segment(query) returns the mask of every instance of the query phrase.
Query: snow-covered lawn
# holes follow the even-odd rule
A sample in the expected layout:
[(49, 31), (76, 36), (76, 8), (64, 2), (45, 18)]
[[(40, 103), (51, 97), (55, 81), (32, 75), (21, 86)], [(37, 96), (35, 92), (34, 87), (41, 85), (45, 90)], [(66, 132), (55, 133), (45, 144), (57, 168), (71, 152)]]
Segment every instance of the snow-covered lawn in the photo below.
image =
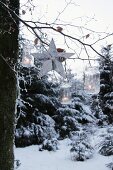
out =
[[(35, 145), (23, 148), (15, 148), (15, 158), (16, 160), (20, 160), (21, 165), (18, 168), (18, 170), (108, 170), (108, 167), (105, 165), (113, 161), (113, 156), (103, 156), (97, 153), (97, 149), (95, 147), (95, 152), (92, 158), (87, 160), (83, 162), (76, 161), (72, 161), (71, 156), (72, 158), (72, 153), (70, 153), (70, 141), (69, 139), (65, 139), (65, 140), (59, 142), (59, 150), (55, 151), (57, 152), (50, 151), (52, 152), (46, 151), (39, 151), (39, 146), (37, 145)], [(96, 136), (94, 135), (92, 139), (92, 143), (96, 146), (96, 142), (99, 140), (98, 135), (100, 132), (98, 132), (98, 134), (96, 132)], [(102, 129), (101, 131), (102, 134), (104, 129)]]

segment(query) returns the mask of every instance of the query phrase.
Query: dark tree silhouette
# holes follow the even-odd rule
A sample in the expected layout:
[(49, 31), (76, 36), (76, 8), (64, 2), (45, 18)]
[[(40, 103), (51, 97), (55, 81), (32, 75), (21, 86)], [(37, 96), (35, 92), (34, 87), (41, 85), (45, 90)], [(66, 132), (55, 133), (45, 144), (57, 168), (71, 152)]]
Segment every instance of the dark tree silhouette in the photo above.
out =
[(101, 58), (100, 65), (100, 95), (99, 93), (100, 99), (100, 105), (104, 114), (108, 116), (108, 122), (111, 123), (113, 122), (113, 111), (112, 107), (113, 101), (113, 77), (112, 79), (113, 73), (113, 69), (112, 67), (113, 63), (112, 59), (112, 55), (111, 51), (112, 51), (111, 45), (107, 45), (109, 46), (103, 48), (102, 51), (102, 52), (105, 57), (102, 60)]
[[(12, 68), (13, 68), (17, 60), (18, 54), (18, 21), (16, 17), (14, 16), (9, 15), (9, 12), (7, 11), (0, 4), (0, 170), (13, 170), (14, 168), (14, 155), (13, 151), (14, 135), (15, 108), (16, 94), (16, 78), (15, 73)], [(5, 3), (11, 7), (12, 9), (16, 9), (15, 11), (18, 15), (19, 11), (19, 1), (17, 0), (8, 0), (10, 1), (4, 0), (4, 4)]]

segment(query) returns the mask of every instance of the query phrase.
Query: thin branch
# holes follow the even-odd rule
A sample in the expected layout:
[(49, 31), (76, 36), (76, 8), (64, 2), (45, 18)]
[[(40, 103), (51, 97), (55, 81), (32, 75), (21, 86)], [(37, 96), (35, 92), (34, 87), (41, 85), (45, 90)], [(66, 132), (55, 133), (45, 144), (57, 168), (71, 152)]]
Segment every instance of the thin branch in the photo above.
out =
[(58, 15), (54, 22), (53, 21), (53, 25), (58, 19), (61, 15), (71, 3), (73, 1), (71, 0), (68, 2), (64, 1), (66, 2), (66, 5), (63, 9)]
[(93, 45), (99, 42), (100, 41), (101, 41), (113, 35), (113, 33), (108, 33), (107, 35), (97, 40), (93, 43), (90, 45)]
[[(52, 24), (38, 22), (26, 21), (22, 19), (17, 15), (13, 9), (9, 8), (9, 6), (8, 6), (2, 2), (0, 1), (1, 6), (6, 10), (12, 14), (16, 16), (16, 18), (28, 28), (32, 29), (31, 30), (34, 34), (42, 43), (47, 45), (48, 47), (48, 44), (42, 40), (40, 36), (37, 34), (36, 29), (40, 30), (43, 29), (50, 29), (60, 34), (60, 35), (64, 35), (63, 36), (75, 41), (79, 43), (83, 46), (89, 58), (89, 55), (88, 55), (86, 47), (88, 47), (92, 49), (95, 53), (104, 58), (104, 56), (96, 50), (93, 46), (96, 42), (100, 41), (101, 39), (100, 39), (94, 43), (93, 44), (89, 44), (82, 41), (78, 38), (74, 37), (63, 32), (58, 32), (58, 30), (52, 26), (50, 25)], [(106, 36), (105, 35), (105, 39), (107, 37), (111, 35), (113, 35), (113, 34), (111, 34)], [(32, 22), (35, 26), (30, 25)], [(67, 8), (67, 5), (69, 5), (68, 2), (65, 8)], [(11, 18), (13, 19), (13, 17), (11, 14)], [(39, 26), (37, 25), (38, 23), (39, 25)], [(61, 13), (58, 15), (59, 16)], [(103, 37), (102, 40), (103, 39), (104, 39)], [(71, 0), (70, 1), (71, 3)]]

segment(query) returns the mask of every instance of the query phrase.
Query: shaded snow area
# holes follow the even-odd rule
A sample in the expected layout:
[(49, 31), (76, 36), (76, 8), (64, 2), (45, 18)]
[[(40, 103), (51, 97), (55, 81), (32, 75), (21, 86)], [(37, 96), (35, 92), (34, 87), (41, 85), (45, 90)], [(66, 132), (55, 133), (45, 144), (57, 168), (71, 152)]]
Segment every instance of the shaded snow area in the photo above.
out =
[[(20, 170), (106, 170), (111, 169), (106, 166), (113, 161), (113, 156), (104, 156), (99, 152), (99, 148), (107, 135), (113, 134), (113, 128), (108, 126), (106, 127), (100, 128), (93, 126), (95, 127), (90, 128), (90, 127), (86, 129), (89, 129), (88, 134), (88, 139), (87, 144), (89, 144), (89, 142), (93, 149), (92, 152), (92, 156), (84, 161), (77, 161), (73, 160), (73, 159), (76, 154), (76, 152), (70, 152), (74, 138), (73, 136), (73, 139), (67, 139), (59, 141), (58, 146), (58, 150), (56, 151), (46, 151), (48, 150), (39, 151), (40, 146), (38, 145), (33, 145), (28, 147), (22, 148), (15, 148), (15, 160), (19, 160), (20, 166), (19, 165), (17, 169)], [(79, 146), (80, 148), (82, 144), (82, 142), (81, 142)], [(75, 136), (75, 141), (77, 141), (76, 138)], [(77, 147), (77, 142), (75, 142), (76, 144)], [(86, 153), (85, 153), (86, 155), (88, 154)]]

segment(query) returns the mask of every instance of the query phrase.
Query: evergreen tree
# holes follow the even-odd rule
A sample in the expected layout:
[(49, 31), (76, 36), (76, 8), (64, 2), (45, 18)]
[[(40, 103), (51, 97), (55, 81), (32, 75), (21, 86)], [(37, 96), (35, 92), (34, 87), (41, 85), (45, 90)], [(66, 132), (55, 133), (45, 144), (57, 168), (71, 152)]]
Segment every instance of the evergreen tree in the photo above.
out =
[(99, 93), (100, 99), (100, 105), (104, 114), (106, 114), (108, 117), (108, 122), (111, 123), (113, 122), (113, 111), (112, 107), (113, 101), (113, 78), (112, 80), (113, 72), (113, 65), (112, 67), (113, 62), (112, 60), (111, 45), (107, 45), (109, 46), (103, 48), (102, 51), (102, 52), (104, 56), (105, 57), (101, 59), (100, 64), (100, 95)]
[(34, 144), (39, 144), (44, 143), (45, 139), (52, 140), (50, 139), (57, 137), (56, 132), (54, 128), (55, 127), (55, 123), (51, 116), (53, 116), (55, 111), (59, 104), (58, 100), (54, 97), (58, 96), (58, 92), (52, 87), (56, 85), (48, 81), (46, 76), (41, 79), (38, 78), (38, 73), (37, 69), (33, 68), (28, 68), (22, 67), (21, 66), (19, 78), (18, 76), (19, 82), (20, 94), (18, 98), (17, 115), (17, 121), (15, 137), (15, 141), (16, 147), (22, 147)]

